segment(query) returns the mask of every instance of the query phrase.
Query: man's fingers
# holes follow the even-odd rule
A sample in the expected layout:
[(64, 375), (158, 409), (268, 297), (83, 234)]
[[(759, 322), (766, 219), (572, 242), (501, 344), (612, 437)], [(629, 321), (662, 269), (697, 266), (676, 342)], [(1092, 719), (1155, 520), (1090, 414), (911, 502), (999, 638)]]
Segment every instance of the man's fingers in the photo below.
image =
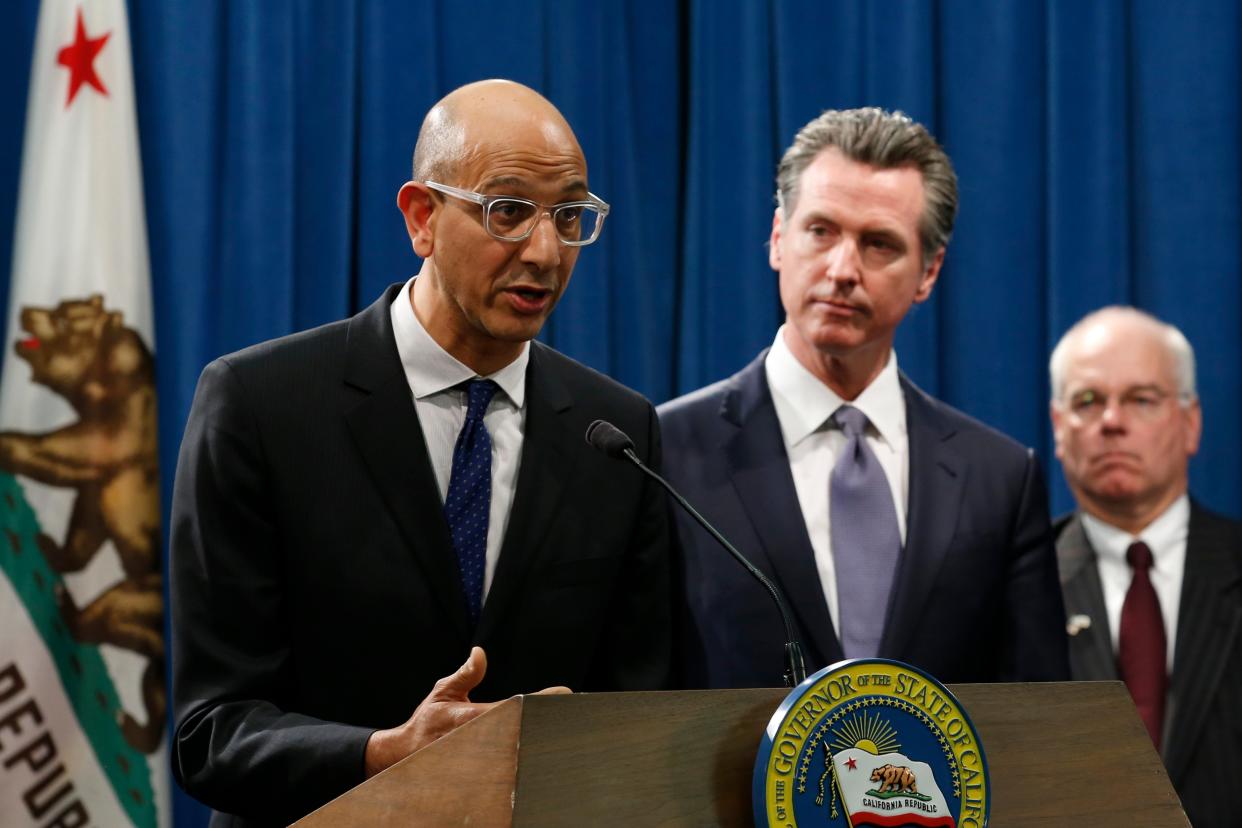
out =
[(548, 695), (571, 694), (574, 692), (569, 687), (561, 686), (554, 686), (545, 688), (533, 693), (533, 695)]
[(471, 649), (469, 657), (454, 674), (438, 680), (429, 698), (437, 701), (450, 700), (466, 700), (470, 691), (474, 689), (483, 679), (486, 669), (486, 656), (482, 648), (476, 646)]

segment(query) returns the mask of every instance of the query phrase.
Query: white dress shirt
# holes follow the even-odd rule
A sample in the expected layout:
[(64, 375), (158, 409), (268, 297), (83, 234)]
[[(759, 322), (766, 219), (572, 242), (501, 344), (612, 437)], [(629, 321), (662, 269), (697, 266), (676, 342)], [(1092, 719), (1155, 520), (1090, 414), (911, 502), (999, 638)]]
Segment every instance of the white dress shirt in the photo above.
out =
[[(456, 387), (479, 376), (439, 346), (415, 316), (411, 300), (414, 278), (410, 278), (390, 307), (397, 348), (413, 398), (423, 436), (433, 468), (442, 503), (449, 488), (454, 445), (466, 417), (467, 397), (465, 389)], [(491, 438), (492, 477), (483, 592), (485, 601), (491, 585), (514, 498), (524, 432), (524, 406), (525, 382), (530, 346), (526, 343), (518, 357), (508, 365), (485, 378), (493, 380), (499, 387), (484, 416), (484, 424)]]
[[(820, 581), (834, 627), (840, 630), (838, 601), (830, 537), (830, 472), (847, 443), (844, 433), (829, 422), (830, 416), (846, 402), (799, 363), (787, 346), (782, 325), (765, 360), (766, 373), (803, 516), (814, 553)], [(881, 465), (892, 492), (901, 540), (905, 544), (909, 465), (909, 453), (905, 403), (899, 381), (896, 356), (893, 352), (883, 370), (851, 404), (865, 414), (869, 421), (865, 439)]]
[(1084, 512), (1082, 522), (1085, 534), (1096, 555), (1114, 654), (1118, 651), (1121, 611), (1133, 574), (1125, 553), (1132, 542), (1142, 540), (1150, 549), (1154, 558), (1149, 576), (1158, 599), (1166, 634), (1166, 666), (1171, 675), (1173, 668), (1178, 616), (1186, 554), (1190, 512), (1189, 497), (1184, 494), (1135, 537)]

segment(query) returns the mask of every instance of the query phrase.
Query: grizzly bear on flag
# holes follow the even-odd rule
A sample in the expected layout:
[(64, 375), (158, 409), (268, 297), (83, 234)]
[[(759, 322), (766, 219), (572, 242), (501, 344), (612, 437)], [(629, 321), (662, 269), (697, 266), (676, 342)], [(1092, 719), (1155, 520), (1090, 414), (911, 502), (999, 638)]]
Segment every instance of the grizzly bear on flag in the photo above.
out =
[(882, 783), (878, 792), (883, 793), (891, 791), (917, 793), (916, 777), (909, 767), (886, 764), (873, 770), (869, 781)]
[(78, 421), (45, 433), (0, 432), (0, 468), (50, 486), (76, 489), (76, 498), (62, 543), (44, 532), (37, 541), (49, 565), (60, 574), (82, 571), (108, 540), (112, 540), (125, 577), (81, 609), (61, 586), (56, 595), (63, 621), (76, 640), (88, 643), (109, 643), (148, 657), (141, 685), (147, 716), (145, 725), (123, 711), (118, 720), (126, 741), (147, 754), (158, 748), (164, 731), (165, 713), (162, 576), (160, 570), (157, 429), (153, 357), (139, 335), (123, 324), (122, 313), (105, 311), (100, 294), (85, 300), (64, 300), (54, 309), (24, 307), (19, 318), (27, 336), (16, 343), (16, 353), (31, 366), (33, 380), (64, 398), (77, 413)]

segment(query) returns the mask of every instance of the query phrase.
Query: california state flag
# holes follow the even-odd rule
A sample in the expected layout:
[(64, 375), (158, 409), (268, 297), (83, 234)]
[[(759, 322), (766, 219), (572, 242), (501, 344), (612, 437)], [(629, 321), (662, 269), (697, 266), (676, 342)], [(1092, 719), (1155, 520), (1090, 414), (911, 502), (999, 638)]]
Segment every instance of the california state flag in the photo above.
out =
[(914, 761), (897, 751), (877, 755), (855, 746), (833, 754), (834, 769), (839, 790), (850, 826), (876, 828), (955, 828), (956, 822), (945, 798), (937, 784), (929, 763)]
[(0, 394), (0, 826), (153, 826), (167, 822), (163, 613), (150, 274), (125, 0), (44, 0), (40, 12), (30, 84)]

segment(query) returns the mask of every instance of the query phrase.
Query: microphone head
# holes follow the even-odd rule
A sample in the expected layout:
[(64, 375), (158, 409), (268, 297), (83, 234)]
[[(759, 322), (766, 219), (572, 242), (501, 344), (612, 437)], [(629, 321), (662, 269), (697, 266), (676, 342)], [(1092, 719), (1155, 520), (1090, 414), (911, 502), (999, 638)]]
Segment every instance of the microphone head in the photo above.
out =
[(612, 424), (602, 419), (597, 419), (588, 426), (585, 436), (587, 442), (598, 450), (613, 458), (624, 458), (626, 450), (632, 450), (634, 445), (631, 439), (622, 431)]

